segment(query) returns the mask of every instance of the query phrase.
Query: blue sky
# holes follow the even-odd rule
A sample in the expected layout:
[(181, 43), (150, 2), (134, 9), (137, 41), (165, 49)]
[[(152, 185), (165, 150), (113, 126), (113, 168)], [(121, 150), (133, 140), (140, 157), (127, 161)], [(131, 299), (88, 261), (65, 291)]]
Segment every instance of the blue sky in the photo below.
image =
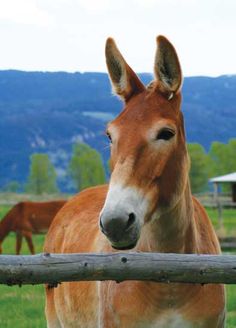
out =
[(162, 34), (168, 37), (175, 46), (179, 55), (185, 76), (202, 75), (216, 76), (224, 74), (236, 74), (236, 0), (86, 0), (0, 0), (0, 69), (10, 69), (54, 71), (95, 71), (102, 72), (106, 71), (104, 55), (104, 46), (106, 38), (110, 35), (114, 38), (127, 61), (136, 72), (152, 72), (155, 49), (155, 39), (157, 35)]

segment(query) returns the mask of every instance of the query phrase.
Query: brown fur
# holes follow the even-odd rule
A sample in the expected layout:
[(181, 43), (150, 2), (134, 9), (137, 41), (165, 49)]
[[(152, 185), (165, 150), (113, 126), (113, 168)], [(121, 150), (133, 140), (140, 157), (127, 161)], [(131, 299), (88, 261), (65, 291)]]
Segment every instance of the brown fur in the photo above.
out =
[[(180, 66), (173, 46), (164, 38), (160, 37), (157, 41), (162, 43), (159, 52), (159, 56), (167, 56), (170, 60), (168, 68), (168, 87), (164, 91), (165, 81), (154, 81), (148, 89), (140, 88), (138, 93), (130, 93), (131, 81), (137, 82), (137, 78), (129, 68), (121, 74), (123, 84), (119, 83), (119, 76), (114, 79), (112, 65), (109, 69), (114, 89), (119, 88), (119, 95), (126, 100), (125, 108), (119, 116), (108, 125), (108, 132), (113, 141), (111, 147), (111, 164), (112, 172), (110, 186), (99, 186), (85, 190), (68, 202), (57, 215), (49, 230), (45, 245), (45, 252), (71, 253), (78, 252), (115, 252), (109, 241), (99, 229), (99, 216), (111, 185), (120, 184), (126, 188), (142, 191), (148, 205), (138, 242), (133, 251), (158, 252), (220, 254), (219, 244), (211, 223), (205, 211), (198, 201), (192, 197), (188, 180), (189, 162), (185, 141), (183, 117), (180, 111), (181, 99), (179, 88), (182, 82)], [(53, 289), (46, 289), (46, 315), (49, 328), (75, 327), (92, 328), (98, 327), (107, 328), (177, 328), (224, 328), (225, 302), (224, 287), (220, 285), (165, 284), (137, 281), (117, 283), (108, 281), (106, 282), (79, 282), (64, 283)], [(169, 125), (175, 130), (175, 136), (168, 142), (156, 140), (156, 135)], [(125, 68), (124, 58), (117, 54), (117, 47), (109, 40), (108, 64), (112, 55)], [(175, 93), (170, 101), (169, 94), (170, 90)], [(162, 73), (158, 75), (159, 80), (163, 77), (164, 68)], [(129, 88), (123, 90), (120, 85)], [(165, 63), (162, 58), (158, 62)], [(131, 99), (126, 95), (131, 94)], [(173, 80), (171, 76), (173, 70)]]
[(21, 247), (22, 243), (22, 236), (26, 239), (30, 252), (34, 255), (34, 247), (32, 238), (32, 234), (45, 233), (48, 229), (52, 221), (56, 214), (67, 201), (62, 200), (57, 201), (39, 202), (28, 202), (30, 201), (21, 202), (13, 206), (9, 212), (5, 216), (0, 223), (0, 249), (2, 253), (1, 245), (6, 236), (12, 231), (16, 232), (16, 254), (20, 254)]

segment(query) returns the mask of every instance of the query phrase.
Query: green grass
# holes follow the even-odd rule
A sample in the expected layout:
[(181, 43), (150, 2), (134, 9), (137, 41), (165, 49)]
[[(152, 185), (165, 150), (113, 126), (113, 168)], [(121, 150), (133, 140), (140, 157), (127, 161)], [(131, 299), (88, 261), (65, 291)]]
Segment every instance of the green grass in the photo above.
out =
[(216, 230), (221, 235), (226, 237), (227, 236), (236, 236), (236, 209), (223, 209), (223, 220), (224, 228), (219, 228), (218, 215), (217, 209), (207, 208), (207, 210), (208, 214), (211, 219)]
[[(46, 328), (46, 324), (44, 312), (44, 289), (42, 285), (38, 286), (24, 286), (20, 288), (15, 286), (11, 287), (0, 285), (0, 328), (10, 328), (14, 327), (19, 328)], [(236, 328), (236, 285), (226, 285), (227, 295), (227, 321), (226, 328)], [(236, 210), (228, 209), (223, 212), (226, 235), (232, 235), (236, 230)], [(3, 250), (4, 254), (15, 254), (15, 236), (12, 232), (6, 239), (3, 244)], [(37, 253), (42, 252), (44, 240), (44, 235), (34, 235), (33, 238)], [(213, 209), (206, 209), (214, 224), (217, 229), (217, 211)], [(0, 206), (0, 218), (6, 213), (10, 206)], [(22, 254), (29, 254), (29, 252), (25, 241), (23, 241)]]
[[(43, 285), (33, 286), (24, 286), (20, 287), (16, 286), (10, 286), (0, 285), (0, 327), (3, 328), (46, 328), (46, 322), (44, 312), (44, 289)], [(3, 254), (15, 254), (15, 233), (10, 233), (4, 241), (3, 246)], [(33, 238), (37, 254), (38, 253), (42, 252), (44, 240), (44, 235), (34, 235)], [(0, 218), (9, 210), (10, 206), (0, 206)], [(29, 254), (29, 250), (24, 239), (21, 254)]]
[(236, 301), (236, 285), (228, 285), (226, 286), (227, 298), (227, 319), (226, 328), (235, 328), (236, 326), (236, 305), (235, 307)]
[(42, 285), (38, 286), (24, 286), (20, 288), (15, 286), (11, 287), (5, 286), (0, 286), (0, 327), (5, 328), (10, 328), (14, 327), (21, 328), (41, 328), (46, 327), (46, 322), (44, 312), (44, 293), (43, 286)]

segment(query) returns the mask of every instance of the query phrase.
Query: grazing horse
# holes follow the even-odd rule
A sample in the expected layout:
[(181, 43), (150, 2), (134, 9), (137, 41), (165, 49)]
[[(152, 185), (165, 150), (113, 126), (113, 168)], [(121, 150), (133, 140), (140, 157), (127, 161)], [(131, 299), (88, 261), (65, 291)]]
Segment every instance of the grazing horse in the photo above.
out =
[(5, 216), (0, 223), (0, 253), (2, 253), (2, 243), (6, 236), (12, 231), (16, 232), (16, 254), (19, 255), (21, 250), (22, 242), (22, 238), (25, 237), (30, 251), (33, 255), (35, 253), (32, 238), (32, 234), (36, 234), (43, 233), (47, 232), (50, 225), (52, 221), (56, 214), (67, 201), (61, 200), (57, 201), (39, 202), (28, 202), (30, 201), (21, 202), (12, 207), (11, 209)]
[[(180, 109), (182, 77), (180, 65), (175, 49), (165, 37), (159, 36), (157, 40), (157, 50), (155, 58), (155, 80), (145, 87), (126, 62), (112, 39), (108, 39), (106, 45), (106, 59), (113, 90), (124, 100), (125, 106), (120, 115), (107, 125), (107, 133), (111, 146), (111, 177), (109, 185), (95, 187), (85, 190), (69, 201), (57, 215), (50, 228), (45, 242), (45, 251), (57, 253), (94, 252), (112, 252), (131, 249), (143, 252), (219, 254), (221, 249), (210, 221), (204, 209), (191, 194), (188, 174), (190, 165), (186, 147), (183, 116)], [(223, 285), (210, 284), (206, 285), (196, 284), (161, 283), (138, 281), (127, 281), (118, 284), (112, 281), (99, 282), (74, 282), (62, 283), (55, 289), (46, 288), (46, 312), (48, 328), (76, 327), (85, 328), (168, 328), (172, 327), (185, 328), (223, 328), (225, 319), (225, 297)]]

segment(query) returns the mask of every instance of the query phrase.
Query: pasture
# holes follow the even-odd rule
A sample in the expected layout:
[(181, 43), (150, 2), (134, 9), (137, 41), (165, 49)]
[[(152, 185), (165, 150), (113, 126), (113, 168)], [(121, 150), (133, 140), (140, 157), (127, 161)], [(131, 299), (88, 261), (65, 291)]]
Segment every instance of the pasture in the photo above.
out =
[[(42, 285), (38, 286), (10, 287), (0, 285), (0, 327), (7, 328), (13, 327), (22, 328), (46, 328), (46, 322), (44, 314), (44, 290)], [(232, 328), (236, 327), (236, 286), (227, 286), (227, 328)], [(227, 235), (231, 235), (236, 232), (236, 210), (228, 209), (224, 211), (224, 220), (225, 226), (224, 233)], [(4, 254), (15, 254), (15, 236), (12, 232), (6, 239), (3, 244), (3, 250)], [(42, 250), (44, 239), (44, 235), (34, 235), (33, 237), (36, 249), (36, 253), (42, 252)], [(217, 224), (217, 211), (213, 209), (208, 209), (208, 212), (215, 225)], [(0, 206), (0, 219), (7, 212), (10, 207), (8, 206)], [(29, 252), (25, 241), (23, 241), (22, 254), (29, 254)]]

